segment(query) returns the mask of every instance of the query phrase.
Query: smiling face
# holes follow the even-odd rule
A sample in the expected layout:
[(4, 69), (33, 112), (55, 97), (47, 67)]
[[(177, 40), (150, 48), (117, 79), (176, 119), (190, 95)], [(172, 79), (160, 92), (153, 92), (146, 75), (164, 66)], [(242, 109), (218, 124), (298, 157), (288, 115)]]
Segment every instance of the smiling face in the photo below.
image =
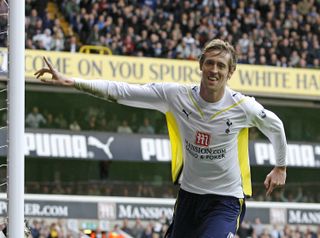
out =
[(230, 70), (230, 54), (224, 51), (216, 50), (211, 50), (213, 51), (206, 52), (204, 56), (205, 57), (203, 61), (201, 69), (202, 71), (202, 78), (200, 88), (200, 94), (202, 98), (206, 101), (211, 102), (217, 102), (223, 97), (226, 85), (228, 80), (234, 72)]
[[(218, 101), (222, 98), (228, 79), (230, 79), (233, 72), (234, 72), (236, 65), (236, 57), (232, 46), (219, 40), (215, 40), (210, 42), (208, 47), (204, 49), (204, 51), (200, 59), (200, 68), (202, 72), (202, 78), (200, 88), (200, 94), (203, 99), (209, 102), (214, 102)], [(215, 43), (219, 43), (218, 47)]]
[(202, 79), (201, 84), (203, 84), (203, 86), (207, 91), (218, 92), (224, 89), (227, 83), (227, 81), (230, 77), (231, 75), (229, 70), (229, 66), (230, 56), (228, 53), (215, 50), (205, 53), (205, 58), (203, 62), (201, 70), (202, 70)]

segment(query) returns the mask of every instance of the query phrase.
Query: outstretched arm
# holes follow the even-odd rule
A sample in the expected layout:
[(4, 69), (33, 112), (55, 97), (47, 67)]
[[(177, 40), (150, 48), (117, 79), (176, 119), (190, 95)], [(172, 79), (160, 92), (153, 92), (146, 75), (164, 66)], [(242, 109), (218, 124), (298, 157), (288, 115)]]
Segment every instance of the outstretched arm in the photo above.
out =
[[(69, 78), (65, 76), (56, 70), (52, 65), (47, 59), (48, 58), (43, 57), (44, 61), (48, 67), (49, 68), (43, 68), (39, 70), (34, 74), (38, 80), (40, 78), (41, 81), (48, 84), (55, 85), (65, 86), (74, 87), (75, 85), (75, 80), (71, 78)], [(41, 78), (45, 73), (51, 74), (52, 78), (51, 79)]]
[[(48, 60), (48, 59), (44, 57), (44, 61), (47, 66), (37, 71), (34, 75), (43, 82), (47, 84), (53, 85), (73, 87), (79, 90), (104, 99), (113, 102), (130, 106), (151, 109), (155, 109), (165, 113), (168, 109), (168, 95), (172, 95), (176, 92), (177, 86), (173, 84), (167, 84), (165, 85), (160, 83), (156, 84), (150, 84), (140, 85), (121, 82), (117, 82), (106, 80), (87, 80), (67, 77), (56, 70)], [(45, 74), (51, 74), (51, 79), (43, 78)]]

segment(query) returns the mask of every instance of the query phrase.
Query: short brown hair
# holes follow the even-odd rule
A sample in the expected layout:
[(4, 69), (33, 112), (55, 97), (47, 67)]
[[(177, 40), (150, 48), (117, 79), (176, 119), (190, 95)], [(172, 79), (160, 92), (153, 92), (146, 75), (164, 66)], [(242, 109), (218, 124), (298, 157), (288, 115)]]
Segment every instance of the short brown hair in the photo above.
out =
[(236, 68), (237, 60), (237, 55), (235, 50), (233, 46), (229, 43), (225, 41), (218, 39), (214, 39), (209, 42), (206, 45), (203, 49), (199, 59), (200, 67), (201, 70), (203, 63), (205, 59), (205, 53), (206, 53), (213, 50), (217, 50), (221, 52), (225, 52), (229, 54), (230, 54), (229, 69), (230, 72), (234, 72)]

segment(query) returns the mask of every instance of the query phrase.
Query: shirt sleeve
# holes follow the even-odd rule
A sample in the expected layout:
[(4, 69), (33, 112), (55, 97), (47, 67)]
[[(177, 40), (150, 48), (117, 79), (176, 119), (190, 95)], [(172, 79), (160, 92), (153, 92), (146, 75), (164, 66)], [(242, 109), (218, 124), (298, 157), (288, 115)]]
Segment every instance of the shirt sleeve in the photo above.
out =
[(276, 162), (276, 166), (286, 166), (287, 148), (287, 143), (283, 124), (277, 115), (270, 111), (266, 109), (260, 104), (253, 99), (248, 97), (246, 101), (246, 108), (248, 119), (248, 123), (249, 127), (257, 127), (264, 135), (268, 137), (273, 146), (275, 153)]
[(167, 91), (174, 86), (169, 84), (157, 83), (148, 84), (142, 85), (130, 84), (122, 82), (117, 82), (105, 80), (91, 80), (75, 79), (75, 88), (82, 91), (90, 94), (94, 96), (102, 98), (109, 101), (114, 102), (125, 105), (130, 106), (149, 109), (153, 109), (158, 110), (164, 113), (168, 111), (168, 103)]

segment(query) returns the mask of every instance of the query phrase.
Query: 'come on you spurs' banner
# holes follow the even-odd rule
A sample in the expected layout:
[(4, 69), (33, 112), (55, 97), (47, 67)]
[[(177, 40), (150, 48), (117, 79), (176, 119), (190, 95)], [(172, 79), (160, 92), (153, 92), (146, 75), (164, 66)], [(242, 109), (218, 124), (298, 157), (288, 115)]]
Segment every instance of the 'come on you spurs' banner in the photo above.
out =
[[(198, 61), (149, 58), (90, 54), (59, 52), (31, 50), (25, 50), (25, 65), (26, 79), (29, 81), (34, 81), (34, 72), (44, 66), (43, 56), (47, 57), (59, 71), (69, 76), (90, 79), (102, 79), (142, 84), (146, 83), (163, 82), (172, 82), (186, 84), (200, 84), (201, 74), (199, 67)], [(237, 64), (237, 69), (228, 83), (231, 88), (248, 94), (265, 96), (280, 97), (299, 98), (320, 100), (320, 69), (282, 68), (278, 67)], [(7, 55), (5, 49), (0, 49), (0, 69), (3, 73), (6, 68)]]

